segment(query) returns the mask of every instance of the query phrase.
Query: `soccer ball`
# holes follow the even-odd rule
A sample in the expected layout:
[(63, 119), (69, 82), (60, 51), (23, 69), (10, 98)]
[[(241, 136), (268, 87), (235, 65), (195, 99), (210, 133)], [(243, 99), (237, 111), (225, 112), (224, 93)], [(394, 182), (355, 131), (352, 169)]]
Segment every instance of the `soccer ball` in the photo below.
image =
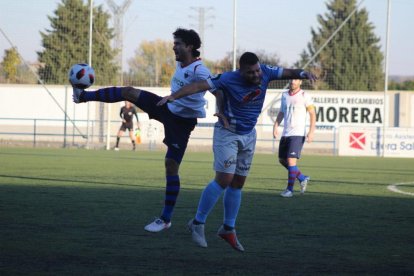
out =
[(87, 64), (74, 64), (69, 71), (69, 81), (74, 87), (82, 89), (85, 89), (89, 87), (94, 84), (95, 78), (95, 74), (93, 68), (91, 67)]

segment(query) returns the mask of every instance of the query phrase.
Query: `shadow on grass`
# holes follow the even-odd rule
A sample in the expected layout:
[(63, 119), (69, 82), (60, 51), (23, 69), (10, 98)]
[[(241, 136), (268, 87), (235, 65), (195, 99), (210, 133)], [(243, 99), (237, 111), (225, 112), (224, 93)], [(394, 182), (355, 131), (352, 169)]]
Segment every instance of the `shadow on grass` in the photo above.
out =
[(42, 177), (38, 177), (10, 175), (6, 175), (2, 174), (4, 175), (0, 175), (0, 177), (14, 179), (22, 179), (27, 180), (55, 182), (66, 183), (75, 183), (89, 185), (101, 185), (116, 186), (129, 187), (154, 188), (152, 185), (134, 184), (127, 183), (111, 182), (94, 181), (89, 179), (87, 180), (79, 180), (64, 178), (59, 179), (59, 178)]
[[(155, 234), (145, 232), (142, 227), (160, 213), (163, 202), (163, 192), (140, 185), (127, 185), (121, 189), (115, 186), (119, 184), (96, 182), (99, 186), (78, 187), (58, 186), (14, 185), (0, 184), (0, 234), (1, 250), (0, 271), (1, 275), (18, 274), (69, 274), (74, 275), (97, 274), (173, 275), (182, 274), (197, 275), (210, 274), (275, 275), (297, 274), (301, 275), (330, 274), (369, 274), (382, 275), (399, 274), (412, 275), (414, 271), (412, 261), (414, 249), (414, 216), (413, 199), (404, 197), (385, 198), (314, 193), (288, 199), (278, 197), (273, 193), (245, 191), (237, 225), (239, 239), (247, 250), (243, 253), (235, 252), (225, 243), (217, 238), (215, 234), (222, 221), (222, 204), (220, 200), (207, 221), (205, 233), (210, 247), (204, 249), (194, 246), (185, 227), (187, 221), (194, 216), (201, 190), (182, 189), (176, 208), (171, 229)], [(68, 181), (60, 179), (36, 178), (35, 179), (59, 182)], [(102, 185), (114, 185), (110, 189)]]

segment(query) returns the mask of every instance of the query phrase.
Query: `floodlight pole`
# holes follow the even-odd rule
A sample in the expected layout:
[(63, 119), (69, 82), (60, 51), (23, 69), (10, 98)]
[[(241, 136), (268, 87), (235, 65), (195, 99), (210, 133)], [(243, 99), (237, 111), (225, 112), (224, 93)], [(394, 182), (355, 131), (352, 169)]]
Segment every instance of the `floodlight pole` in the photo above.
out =
[(237, 0), (233, 0), (233, 71), (237, 70), (236, 69), (237, 48), (237, 40), (236, 23), (236, 19), (237, 17), (236, 12), (236, 8)]
[(387, 20), (386, 35), (385, 52), (384, 73), (384, 79), (385, 77), (384, 83), (383, 108), (384, 116), (383, 121), (382, 142), (382, 157), (385, 157), (385, 131), (387, 122), (386, 121), (386, 97), (388, 90), (388, 82), (389, 60), (389, 41), (390, 27), (391, 15), (390, 17), (391, 11), (391, 0), (387, 0), (388, 4), (387, 11)]
[[(114, 48), (119, 50), (118, 54), (116, 58), (120, 69), (120, 86), (124, 85), (123, 82), (123, 32), (124, 34), (123, 25), (123, 18), (125, 13), (131, 4), (132, 0), (125, 0), (123, 4), (119, 6), (116, 5), (115, 1), (111, 0), (107, 0), (107, 4), (111, 9), (113, 13), (115, 34)], [(107, 115), (106, 146), (106, 150), (110, 150), (111, 116), (111, 104), (107, 104)]]
[[(89, 0), (90, 15), (89, 16), (89, 43), (88, 60), (89, 66), (93, 67), (92, 66), (92, 40), (93, 20), (93, 0)], [(86, 148), (89, 149), (90, 145), (89, 146), (90, 140), (89, 135), (89, 131), (90, 111), (90, 104), (88, 101), (87, 106), (87, 124), (86, 129), (87, 127), (86, 136), (87, 141), (86, 144)]]

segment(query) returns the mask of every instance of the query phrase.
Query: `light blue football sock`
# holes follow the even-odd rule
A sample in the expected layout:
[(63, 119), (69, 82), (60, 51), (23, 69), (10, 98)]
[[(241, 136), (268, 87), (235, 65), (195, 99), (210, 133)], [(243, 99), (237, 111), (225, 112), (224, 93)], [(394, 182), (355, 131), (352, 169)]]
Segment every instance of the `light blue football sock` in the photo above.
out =
[(224, 189), (214, 180), (212, 180), (206, 187), (203, 191), (199, 202), (197, 213), (195, 218), (197, 222), (201, 223), (205, 223), (207, 218), (207, 217), (215, 205), (217, 201), (220, 197)]
[(241, 194), (242, 196), (241, 189), (240, 189), (229, 187), (227, 187), (226, 191), (225, 191), (223, 200), (224, 206), (224, 225), (234, 228), (235, 226), (236, 219), (240, 208), (241, 202)]

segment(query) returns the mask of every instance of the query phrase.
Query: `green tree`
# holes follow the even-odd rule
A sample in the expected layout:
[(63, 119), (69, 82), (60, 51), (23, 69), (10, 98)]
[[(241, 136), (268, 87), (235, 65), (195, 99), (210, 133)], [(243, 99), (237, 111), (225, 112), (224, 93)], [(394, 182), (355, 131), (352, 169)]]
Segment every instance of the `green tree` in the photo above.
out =
[(414, 91), (414, 81), (412, 80), (408, 80), (401, 82), (391, 81), (389, 84), (388, 89), (391, 90), (401, 90)]
[[(39, 62), (43, 65), (39, 70), (40, 77), (47, 83), (59, 84), (68, 83), (67, 76), (69, 68), (76, 63), (87, 63), (89, 54), (89, 5), (80, 0), (62, 0), (58, 7), (54, 12), (54, 16), (48, 16), (51, 23), (51, 29), (41, 33), (42, 43), (44, 50), (38, 53)], [(93, 7), (92, 58), (92, 65), (97, 76), (95, 84), (106, 85), (115, 82), (119, 68), (117, 67), (114, 58), (117, 52), (110, 47), (110, 41), (114, 37), (113, 30), (108, 27), (109, 15), (103, 11), (102, 6)]]
[[(316, 73), (320, 73), (321, 81), (319, 85), (320, 89), (339, 90), (378, 91), (383, 90), (384, 76), (382, 68), (383, 56), (380, 50), (379, 39), (373, 32), (374, 28), (372, 24), (368, 21), (368, 13), (364, 8), (356, 11), (345, 25), (321, 51), (310, 65), (310, 68), (318, 68)], [(318, 22), (320, 26), (317, 30), (311, 29), (312, 38), (307, 50), (302, 53), (301, 58), (297, 65), (302, 66), (317, 52), (332, 34), (344, 21), (348, 16), (356, 7), (356, 0), (330, 0), (327, 4), (328, 13), (323, 16), (318, 14)]]
[[(37, 77), (33, 72), (34, 70), (36, 73), (37, 69), (35, 68), (36, 64), (29, 64), (29, 65), (21, 63), (17, 68), (17, 82), (20, 84), (35, 84), (38, 82)], [(32, 69), (30, 68), (31, 66), (32, 68)]]
[(145, 41), (141, 43), (139, 47), (135, 52), (135, 56), (128, 61), (130, 69), (128, 85), (134, 85), (159, 86), (170, 86), (170, 82), (175, 68), (175, 56), (172, 47), (172, 42), (160, 40), (156, 40), (154, 41)]
[(6, 49), (5, 52), (4, 57), (2, 62), (1, 63), (2, 68), (5, 75), (5, 78), (8, 83), (16, 83), (17, 79), (17, 73), (18, 67), (20, 64), (20, 59), (16, 48), (12, 47), (14, 48)]

